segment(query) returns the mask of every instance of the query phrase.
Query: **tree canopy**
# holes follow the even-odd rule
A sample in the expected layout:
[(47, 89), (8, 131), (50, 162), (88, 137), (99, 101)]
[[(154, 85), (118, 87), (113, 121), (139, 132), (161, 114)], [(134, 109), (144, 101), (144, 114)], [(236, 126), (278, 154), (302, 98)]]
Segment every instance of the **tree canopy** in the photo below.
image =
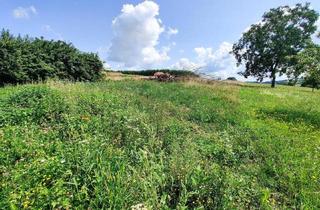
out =
[(261, 22), (252, 25), (250, 29), (244, 33), (240, 40), (233, 46), (233, 53), (237, 59), (238, 65), (245, 64), (245, 71), (240, 73), (246, 78), (250, 76), (256, 77), (258, 81), (262, 82), (264, 78), (268, 77), (272, 79), (272, 87), (275, 87), (276, 78), (277, 74), (281, 75), (286, 74), (290, 63), (287, 57), (296, 55), (307, 46), (311, 39), (311, 36), (316, 32), (317, 28), (315, 23), (318, 19), (319, 15), (316, 11), (310, 8), (310, 3), (305, 4), (298, 4), (293, 7), (283, 6), (273, 9), (263, 15)]
[(315, 44), (313, 44), (297, 55), (295, 57), (296, 60), (295, 71), (297, 75), (303, 73), (304, 79), (302, 86), (306, 86), (310, 87), (314, 89), (320, 87), (320, 46)]
[(9, 31), (2, 30), (0, 37), (0, 85), (23, 83), (37, 81), (42, 81), (51, 78), (74, 81), (97, 81), (101, 76), (101, 71), (103, 68), (103, 64), (95, 53), (84, 53), (75, 48), (72, 44), (61, 41), (49, 41), (42, 38), (33, 38), (10, 35)]

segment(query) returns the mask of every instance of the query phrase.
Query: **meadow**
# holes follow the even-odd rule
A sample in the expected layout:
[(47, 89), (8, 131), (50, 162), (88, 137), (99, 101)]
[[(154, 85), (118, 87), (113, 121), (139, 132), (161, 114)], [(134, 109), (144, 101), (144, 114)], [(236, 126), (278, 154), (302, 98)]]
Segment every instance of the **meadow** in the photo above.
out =
[(320, 209), (320, 92), (306, 88), (282, 86), (272, 89), (267, 85), (260, 85), (240, 83), (213, 82), (209, 84), (192, 81), (165, 83), (150, 81), (121, 80), (84, 83), (50, 82), (43, 84), (33, 84), (4, 87), (0, 89), (0, 209), (183, 209)]

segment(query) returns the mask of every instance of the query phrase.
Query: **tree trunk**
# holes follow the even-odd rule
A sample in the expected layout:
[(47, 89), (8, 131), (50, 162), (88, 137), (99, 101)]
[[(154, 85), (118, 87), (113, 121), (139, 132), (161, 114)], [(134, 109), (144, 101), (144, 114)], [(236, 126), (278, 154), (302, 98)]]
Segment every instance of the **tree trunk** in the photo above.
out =
[(273, 73), (271, 87), (274, 88), (275, 88), (276, 80), (276, 75), (274, 74)]
[(278, 62), (276, 62), (271, 68), (271, 80), (272, 78), (271, 88), (275, 88), (276, 82), (276, 71), (278, 64)]

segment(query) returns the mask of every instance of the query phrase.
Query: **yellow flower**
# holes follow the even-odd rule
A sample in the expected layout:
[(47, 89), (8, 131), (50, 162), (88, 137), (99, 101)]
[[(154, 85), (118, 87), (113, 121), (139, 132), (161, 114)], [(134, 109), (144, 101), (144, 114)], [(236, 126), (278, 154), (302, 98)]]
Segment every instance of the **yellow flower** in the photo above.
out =
[(89, 121), (91, 119), (87, 116), (81, 116), (81, 119), (85, 121)]
[(23, 202), (23, 208), (28, 208), (28, 207), (30, 203), (31, 202), (27, 200)]

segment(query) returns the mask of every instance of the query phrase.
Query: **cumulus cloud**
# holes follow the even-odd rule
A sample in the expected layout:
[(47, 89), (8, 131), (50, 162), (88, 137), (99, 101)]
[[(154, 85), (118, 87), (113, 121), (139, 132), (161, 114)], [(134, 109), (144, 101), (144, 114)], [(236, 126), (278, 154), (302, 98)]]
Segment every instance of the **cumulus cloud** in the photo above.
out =
[(28, 19), (32, 16), (37, 14), (37, 10), (36, 9), (34, 6), (31, 6), (27, 7), (19, 7), (14, 9), (13, 12), (13, 17), (17, 19)]
[(202, 48), (204, 47), (195, 48), (195, 51), (197, 55), (197, 59), (200, 64), (200, 66), (203, 66), (198, 70), (203, 73), (212, 75), (224, 79), (231, 76), (238, 77), (240, 76), (236, 74), (240, 71), (240, 69), (236, 64), (236, 60), (232, 54), (230, 54), (230, 53), (232, 49), (232, 44), (227, 42), (223, 42), (215, 52), (212, 48)]
[(172, 48), (176, 46), (176, 42), (171, 42), (169, 45), (165, 46), (164, 45), (161, 49), (161, 53), (162, 52), (166, 54), (168, 54), (171, 50)]
[(180, 59), (177, 63), (172, 66), (178, 69), (182, 69), (195, 70), (199, 73), (216, 77), (220, 77), (223, 79), (225, 79), (232, 76), (240, 79), (241, 77), (237, 74), (241, 69), (236, 65), (236, 61), (233, 55), (230, 53), (232, 49), (232, 44), (227, 42), (223, 42), (216, 51), (212, 48), (198, 47), (194, 49), (197, 56), (195, 63), (185, 58)]
[(109, 54), (108, 59), (112, 61), (121, 63), (126, 67), (148, 67), (169, 60), (168, 52), (168, 48), (158, 50), (157, 47), (160, 35), (164, 30), (161, 21), (158, 17), (159, 13), (159, 7), (154, 1), (145, 1), (137, 5), (127, 4), (123, 5), (121, 12), (112, 22), (112, 26), (114, 33), (114, 37), (111, 43), (111, 47), (109, 49)]
[(181, 58), (179, 61), (171, 66), (171, 69), (184, 70), (190, 70), (192, 71), (198, 69), (200, 67), (199, 64), (193, 62), (186, 58)]

